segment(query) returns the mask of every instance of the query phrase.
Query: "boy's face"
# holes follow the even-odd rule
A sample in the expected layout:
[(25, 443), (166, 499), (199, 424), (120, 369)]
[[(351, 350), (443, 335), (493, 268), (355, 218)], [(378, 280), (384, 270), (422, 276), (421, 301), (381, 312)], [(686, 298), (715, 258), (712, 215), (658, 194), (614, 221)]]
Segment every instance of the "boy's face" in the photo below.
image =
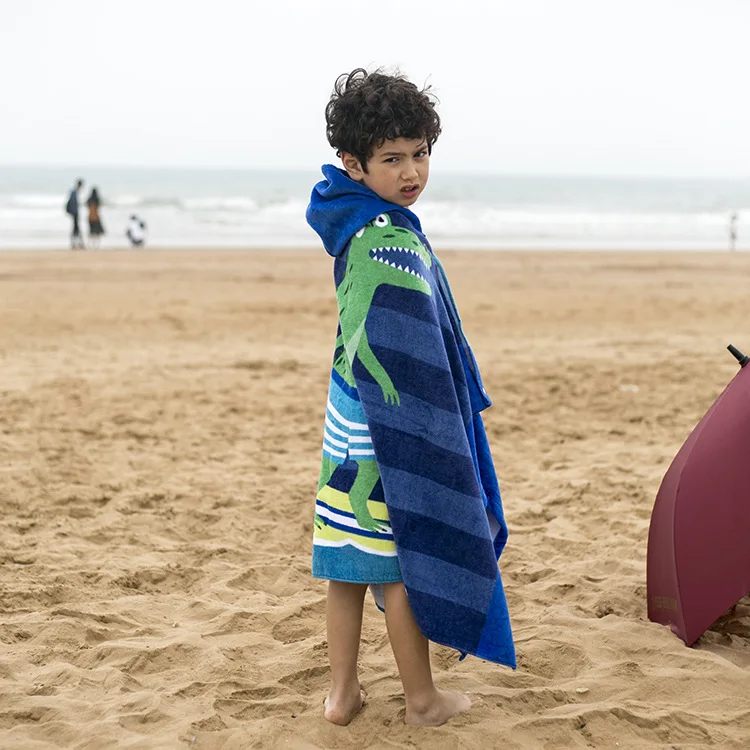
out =
[(375, 150), (367, 162), (367, 172), (363, 171), (357, 158), (345, 152), (342, 156), (344, 167), (351, 178), (365, 185), (386, 201), (405, 207), (413, 205), (426, 186), (429, 174), (429, 154), (427, 142), (423, 139), (398, 138), (394, 140), (387, 140)]

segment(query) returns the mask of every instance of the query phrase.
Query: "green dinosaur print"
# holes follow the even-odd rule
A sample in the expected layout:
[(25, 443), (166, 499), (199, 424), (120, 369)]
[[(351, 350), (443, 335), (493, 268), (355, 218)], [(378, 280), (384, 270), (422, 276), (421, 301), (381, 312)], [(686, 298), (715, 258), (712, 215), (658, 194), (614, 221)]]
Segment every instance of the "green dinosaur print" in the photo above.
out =
[[(387, 214), (382, 214), (357, 232), (351, 241), (344, 276), (336, 291), (341, 332), (337, 340), (334, 368), (346, 383), (355, 386), (352, 368), (356, 357), (379, 385), (386, 403), (395, 406), (400, 406), (400, 397), (390, 377), (369, 346), (365, 325), (375, 292), (382, 283), (419, 291), (429, 296), (433, 293), (426, 277), (432, 264), (431, 255), (413, 232), (405, 228), (394, 226)], [(352, 510), (359, 525), (369, 531), (381, 531), (385, 525), (371, 516), (367, 507), (367, 502), (379, 478), (376, 460), (357, 460), (357, 475), (349, 493)], [(330, 458), (324, 455), (318, 490), (325, 486), (338, 465)], [(324, 519), (316, 515), (315, 524), (325, 523)]]
[(337, 290), (341, 334), (335, 344), (341, 351), (334, 362), (334, 368), (350, 386), (355, 386), (352, 368), (355, 355), (380, 386), (386, 403), (400, 404), (400, 398), (390, 378), (370, 348), (365, 329), (366, 318), (376, 290), (382, 283), (423, 292), (430, 296), (432, 292), (425, 275), (432, 264), (431, 256), (413, 232), (404, 228), (393, 226), (387, 213), (379, 216), (354, 235), (351, 242), (345, 274)]

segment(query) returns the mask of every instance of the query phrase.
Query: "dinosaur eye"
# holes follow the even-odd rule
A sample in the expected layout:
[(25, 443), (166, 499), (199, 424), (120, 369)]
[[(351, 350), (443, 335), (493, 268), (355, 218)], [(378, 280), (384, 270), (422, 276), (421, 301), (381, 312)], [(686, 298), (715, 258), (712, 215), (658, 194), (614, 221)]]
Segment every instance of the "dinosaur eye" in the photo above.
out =
[(386, 214), (381, 214), (374, 219), (374, 224), (378, 227), (383, 227), (388, 226), (389, 222)]
[(363, 227), (355, 233), (355, 235), (357, 238), (361, 238), (363, 235), (366, 227)]

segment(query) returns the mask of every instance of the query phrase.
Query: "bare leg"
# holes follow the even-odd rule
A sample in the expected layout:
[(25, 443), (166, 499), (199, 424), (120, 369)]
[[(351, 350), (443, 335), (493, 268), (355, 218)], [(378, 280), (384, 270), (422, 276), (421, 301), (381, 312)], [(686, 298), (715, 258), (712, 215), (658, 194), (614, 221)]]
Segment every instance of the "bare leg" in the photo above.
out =
[(368, 585), (331, 581), (328, 586), (327, 609), (327, 629), (328, 651), (331, 670), (331, 688), (325, 703), (324, 717), (333, 724), (346, 725), (351, 721), (361, 708), (364, 700), (364, 695), (359, 682), (357, 671), (357, 661), (360, 643), (364, 598)]
[(405, 723), (410, 724), (436, 726), (443, 724), (453, 716), (470, 708), (471, 700), (466, 694), (439, 690), (435, 687), (431, 672), (428, 641), (420, 630), (414, 618), (404, 586), (400, 583), (385, 584), (385, 614), (388, 633), (403, 686), (406, 705)]

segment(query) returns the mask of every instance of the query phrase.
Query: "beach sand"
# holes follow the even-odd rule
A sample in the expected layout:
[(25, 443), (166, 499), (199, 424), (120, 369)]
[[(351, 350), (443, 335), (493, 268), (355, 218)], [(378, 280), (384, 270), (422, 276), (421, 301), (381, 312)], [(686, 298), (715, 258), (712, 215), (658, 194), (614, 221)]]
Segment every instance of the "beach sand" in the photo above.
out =
[(517, 672), (434, 646), (433, 657), (438, 686), (471, 692), (479, 701), (472, 711), (435, 730), (409, 728), (382, 617), (368, 597), (360, 663), (368, 704), (348, 728), (332, 727), (321, 717), (328, 681), (325, 633), (325, 584), (309, 575), (313, 504), (336, 317), (330, 261), (322, 250), (301, 252), (4, 253), (0, 258), (0, 740), (2, 750), (48, 748), (423, 748), (747, 748), (750, 740), (750, 600), (745, 599), (690, 648), (646, 616), (646, 543), (650, 513), (661, 478), (682, 441), (738, 368), (725, 345), (750, 349), (745, 290), (750, 273), (750, 255), (442, 252), (442, 256), (494, 405), (485, 415), (511, 530), (501, 563), (518, 650)]

